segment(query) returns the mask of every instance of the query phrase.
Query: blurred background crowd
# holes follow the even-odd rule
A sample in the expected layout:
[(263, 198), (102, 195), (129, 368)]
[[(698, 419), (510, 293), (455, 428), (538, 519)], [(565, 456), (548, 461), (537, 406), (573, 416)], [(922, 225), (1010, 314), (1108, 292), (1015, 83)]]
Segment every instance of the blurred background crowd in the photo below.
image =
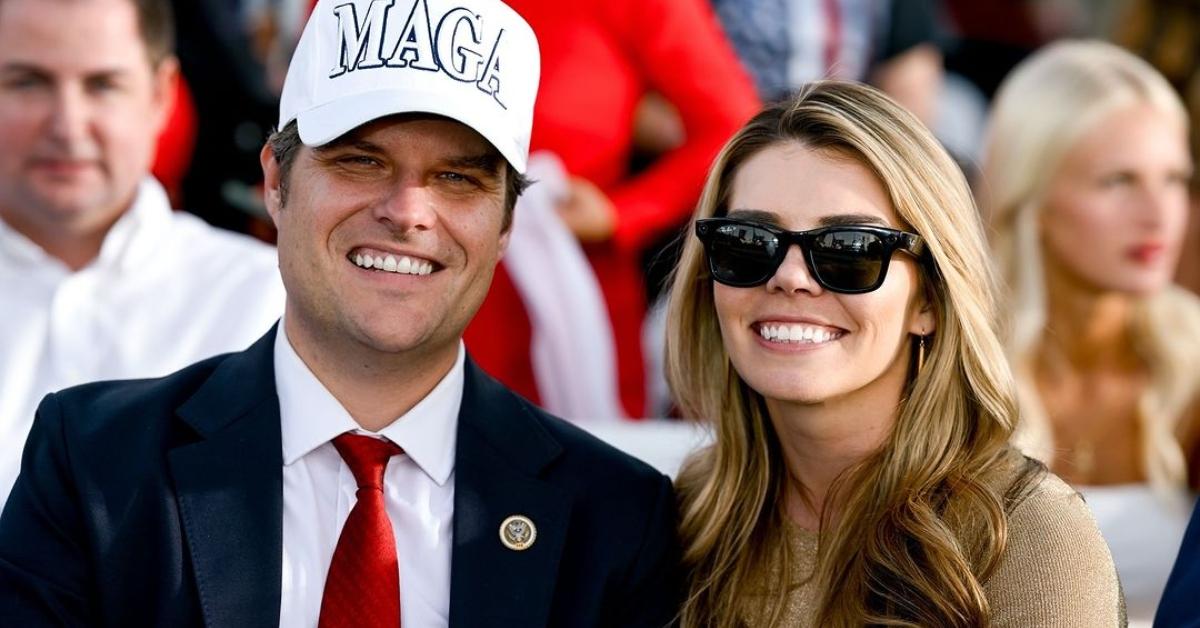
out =
[[(669, 414), (672, 406), (658, 375), (653, 310), (674, 260), (675, 243), (692, 209), (709, 161), (729, 134), (763, 102), (778, 100), (808, 81), (828, 77), (862, 80), (882, 88), (928, 123), (977, 184), (989, 104), (1008, 71), (1037, 48), (1061, 38), (1095, 37), (1111, 40), (1147, 59), (1181, 92), (1192, 116), (1200, 113), (1196, 52), (1200, 47), (1200, 4), (1181, 0), (1031, 0), (1023, 2), (944, 0), (656, 0), (647, 2), (550, 2), (515, 0), (510, 3), (538, 29), (545, 63), (532, 150), (555, 154), (569, 180), (556, 201), (559, 216), (581, 244), (599, 283), (612, 327), (620, 409), (629, 418)], [(312, 2), (308, 0), (210, 0), (175, 3), (181, 76), (176, 107), (160, 142), (154, 173), (165, 185), (174, 205), (215, 225), (271, 241), (273, 234), (258, 191), (262, 174), (257, 155), (277, 115), (277, 98), (288, 59)], [(528, 348), (534, 344), (534, 318), (519, 280), (504, 268), (467, 340), (474, 355), (508, 384), (535, 401), (543, 395)], [(1184, 254), (1178, 270), (1181, 284), (1200, 287), (1200, 253)]]
[[(997, 267), (1010, 290), (1006, 324), (1024, 333), (1012, 350), (1032, 427), (1028, 449), (1084, 491), (1113, 550), (1134, 624), (1149, 621), (1175, 555), (1200, 477), (1200, 434), (1195, 361), (1177, 353), (1200, 353), (1191, 293), (1200, 288), (1200, 251), (1191, 173), (1200, 103), (1200, 0), (508, 0), (539, 34), (543, 66), (532, 140), (531, 176), (539, 181), (517, 208), (512, 246), (465, 341), (479, 365), (522, 394), (671, 469), (699, 436), (657, 420), (631, 429), (616, 419), (667, 419), (677, 415), (662, 374), (662, 292), (710, 162), (727, 138), (764, 103), (784, 98), (807, 82), (828, 76), (863, 81), (881, 88), (927, 123), (967, 172), (997, 239)], [(262, 201), (259, 153), (278, 116), (278, 100), (287, 64), (313, 0), (173, 0), (179, 73), (151, 169), (174, 207), (217, 227), (272, 244), (273, 228)], [(1069, 75), (1051, 76), (1047, 84), (1003, 87), (1012, 69), (1040, 49), (1059, 40), (1082, 38), (1109, 41), (1151, 64), (1181, 99), (1192, 133), (1158, 107), (1146, 107), (1063, 137), (1019, 138), (1040, 111), (1058, 108), (1063, 122), (1085, 114), (1090, 100), (1072, 101)], [(1128, 254), (1148, 264), (1161, 259), (1175, 279), (1148, 285), (1119, 284), (1120, 268), (1096, 278), (1077, 268), (1103, 268), (1104, 261), (1087, 258), (1107, 232), (1132, 230), (1133, 219), (1155, 222), (1151, 237)], [(230, 334), (229, 345), (246, 344), (282, 311), (278, 281), (263, 279), (222, 297), (231, 318), (253, 311), (253, 329)], [(6, 496), (35, 400), (16, 401), (0, 402), (0, 501)], [(162, 374), (205, 355), (179, 354), (115, 372), (102, 363), (71, 376), (40, 378), (54, 388), (99, 378)], [(1106, 200), (1069, 195), (1067, 164), (1086, 170), (1112, 156), (1127, 156), (1105, 180)], [(23, 359), (50, 346), (59, 364), (75, 361), (51, 325), (3, 342)], [(1116, 205), (1109, 216), (1060, 224), (1032, 215), (1044, 205), (1077, 202)], [(1043, 227), (1041, 256), (1002, 247), (1017, 240), (1023, 215)], [(107, 327), (128, 343), (139, 334), (132, 317)], [(26, 278), (4, 273), (0, 311)], [(1030, 273), (1038, 274), (1040, 302), (1019, 287)], [(1003, 169), (1048, 167), (1028, 183)], [(15, 357), (1, 355), (5, 381), (18, 379)], [(87, 259), (48, 281), (49, 289), (89, 265)], [(0, 232), (0, 255), (25, 245)], [(1169, 306), (1139, 307), (1168, 300), (1184, 313), (1156, 316)], [(197, 352), (239, 349), (201, 340)], [(1050, 150), (1066, 151), (1058, 162), (1040, 159)], [(29, 383), (26, 398), (46, 393)], [(217, 302), (202, 290), (195, 301)]]

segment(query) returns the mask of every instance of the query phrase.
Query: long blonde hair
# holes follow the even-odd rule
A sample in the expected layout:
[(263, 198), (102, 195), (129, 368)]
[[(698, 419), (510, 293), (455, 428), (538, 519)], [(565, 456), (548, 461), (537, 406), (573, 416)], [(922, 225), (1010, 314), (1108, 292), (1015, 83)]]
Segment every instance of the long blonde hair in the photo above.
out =
[[(1030, 455), (1051, 464), (1054, 448), (1050, 423), (1035, 384), (1035, 365), (1046, 334), (1047, 306), (1045, 266), (1039, 222), (1047, 191), (1066, 153), (1087, 132), (1112, 111), (1135, 104), (1147, 104), (1178, 121), (1184, 134), (1187, 128), (1187, 115), (1181, 100), (1164, 78), (1143, 60), (1114, 45), (1099, 41), (1065, 41), (1048, 46), (1017, 67), (1000, 87), (990, 118), (980, 194), (982, 208), (993, 226), (993, 244), (1007, 291), (1006, 349), (1018, 381), (1023, 424), (1015, 441)], [(1187, 483), (1187, 464), (1174, 430), (1197, 395), (1200, 369), (1200, 306), (1193, 295), (1174, 285), (1152, 296), (1136, 300), (1130, 325), (1139, 355), (1150, 367), (1150, 382), (1136, 405), (1142, 438), (1140, 456), (1147, 479), (1165, 495)]]
[[(897, 421), (882, 448), (836, 481), (822, 512), (838, 511), (836, 527), (823, 517), (815, 578), (821, 598), (817, 625), (986, 626), (989, 605), (980, 583), (999, 558), (1006, 544), (1006, 506), (1031, 484), (1036, 468), (1007, 445), (1018, 414), (1013, 381), (993, 327), (995, 315), (994, 284), (980, 222), (963, 174), (919, 121), (877, 90), (854, 82), (823, 81), (811, 84), (792, 100), (765, 109), (725, 145), (711, 171), (695, 216), (704, 217), (725, 213), (735, 173), (750, 157), (773, 144), (792, 143), (854, 157), (879, 177), (900, 219), (925, 238), (931, 252), (921, 282), (935, 308), (936, 335), (922, 369), (913, 370)], [(785, 583), (764, 581), (763, 566), (773, 561), (787, 569), (789, 559), (782, 507), (784, 470), (780, 446), (761, 397), (736, 373), (723, 346), (701, 245), (689, 237), (673, 279), (668, 312), (667, 365), (670, 386), (685, 415), (711, 421), (716, 441), (689, 459), (679, 475), (684, 560), (691, 582), (681, 618), (684, 628), (734, 626), (746, 595), (766, 589), (768, 625), (778, 625), (787, 593)], [(1016, 464), (1018, 480), (1006, 491), (987, 481), (1010, 471)]]

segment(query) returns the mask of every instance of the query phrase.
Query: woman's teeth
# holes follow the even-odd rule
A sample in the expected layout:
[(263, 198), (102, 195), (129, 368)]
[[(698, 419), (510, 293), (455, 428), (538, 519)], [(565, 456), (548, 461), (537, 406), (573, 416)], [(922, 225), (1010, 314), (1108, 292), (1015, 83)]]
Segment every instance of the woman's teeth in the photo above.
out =
[(768, 325), (759, 325), (758, 331), (762, 338), (770, 342), (806, 344), (819, 344), (834, 340), (842, 336), (843, 332), (830, 330), (822, 327), (799, 325), (784, 325), (780, 324)]

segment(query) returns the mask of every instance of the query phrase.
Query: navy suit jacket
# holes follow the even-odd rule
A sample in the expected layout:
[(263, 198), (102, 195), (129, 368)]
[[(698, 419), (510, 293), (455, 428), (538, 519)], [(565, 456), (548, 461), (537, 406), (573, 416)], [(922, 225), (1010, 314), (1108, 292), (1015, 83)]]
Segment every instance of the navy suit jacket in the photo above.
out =
[[(274, 383), (273, 330), (244, 352), (214, 357), (161, 379), (88, 384), (50, 395), (42, 402), (27, 442), (20, 476), (0, 518), (0, 625), (273, 627), (279, 626), (282, 537), (282, 457), (279, 406)], [(522, 400), (468, 362), (457, 438), (449, 626), (455, 628), (660, 627), (673, 621), (681, 594), (673, 492), (667, 477)], [(534, 546), (518, 553), (500, 543), (500, 523), (513, 513), (528, 516), (538, 528)]]
[(1156, 613), (1154, 624), (1155, 628), (1200, 628), (1200, 501), (1198, 501), (1182, 542), (1181, 547)]

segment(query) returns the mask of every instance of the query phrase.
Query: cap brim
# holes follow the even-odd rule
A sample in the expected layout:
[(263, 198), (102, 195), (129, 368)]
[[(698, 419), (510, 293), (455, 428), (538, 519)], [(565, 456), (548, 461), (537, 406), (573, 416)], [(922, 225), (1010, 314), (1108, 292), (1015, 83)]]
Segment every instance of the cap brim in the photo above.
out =
[(408, 113), (426, 113), (444, 116), (469, 126), (489, 141), (518, 172), (525, 173), (527, 165), (527, 148), (517, 146), (502, 117), (487, 114), (487, 108), (457, 102), (443, 94), (425, 93), (408, 89), (382, 89), (347, 96), (298, 114), (297, 122), (300, 139), (307, 146), (321, 146), (368, 122), (392, 115)]

